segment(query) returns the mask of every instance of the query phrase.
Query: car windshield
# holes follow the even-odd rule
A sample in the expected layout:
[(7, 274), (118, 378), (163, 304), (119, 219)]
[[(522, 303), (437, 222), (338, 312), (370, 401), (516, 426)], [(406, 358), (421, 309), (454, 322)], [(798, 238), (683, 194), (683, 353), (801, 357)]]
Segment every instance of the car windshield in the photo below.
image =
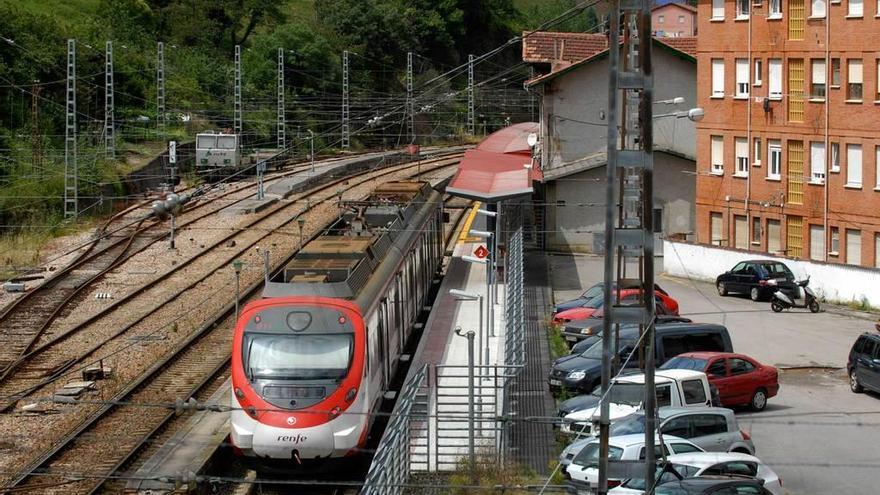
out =
[[(580, 354), (581, 357), (593, 359), (602, 359), (602, 339), (600, 338), (590, 347), (587, 350)], [(621, 340), (620, 345), (625, 349), (629, 346), (634, 346), (636, 341)], [(615, 349), (611, 348), (612, 355), (615, 353)]]
[(591, 298), (584, 303), (582, 307), (586, 308), (590, 308), (594, 309), (602, 307), (604, 303), (604, 296), (600, 294), (600, 295)]
[[(584, 447), (575, 457), (571, 463), (586, 467), (598, 467), (599, 449), (599, 442), (591, 442)], [(609, 460), (620, 460), (623, 453), (623, 449), (613, 446), (609, 446)]]
[(660, 369), (684, 369), (689, 370), (702, 371), (706, 368), (707, 360), (690, 357), (679, 356), (671, 359), (662, 365)]
[(346, 375), (350, 366), (353, 338), (352, 334), (321, 334), (287, 335), (249, 333), (245, 338), (245, 358), (248, 374), (251, 378), (290, 380), (340, 379)]
[[(680, 479), (669, 469), (674, 469), (683, 478), (694, 477), (700, 468), (678, 464), (670, 464), (665, 470), (661, 467), (657, 468), (655, 475), (658, 484), (674, 481)], [(637, 490), (641, 491), (645, 489), (645, 480), (642, 478), (631, 478), (621, 485), (632, 490)]]
[(581, 296), (582, 298), (591, 299), (597, 296), (601, 296), (603, 293), (603, 289), (604, 285), (601, 283), (594, 285), (585, 291)]
[(780, 278), (793, 279), (794, 277), (791, 271), (782, 263), (762, 263), (761, 266), (770, 278)]
[(645, 433), (645, 416), (642, 414), (637, 414), (612, 424), (610, 428), (610, 436), (618, 436), (630, 434)]
[[(644, 394), (644, 385), (635, 383), (614, 383), (611, 387), (609, 394), (609, 402), (618, 404), (639, 405), (643, 402)], [(598, 387), (592, 391), (591, 395), (601, 397), (601, 387)]]

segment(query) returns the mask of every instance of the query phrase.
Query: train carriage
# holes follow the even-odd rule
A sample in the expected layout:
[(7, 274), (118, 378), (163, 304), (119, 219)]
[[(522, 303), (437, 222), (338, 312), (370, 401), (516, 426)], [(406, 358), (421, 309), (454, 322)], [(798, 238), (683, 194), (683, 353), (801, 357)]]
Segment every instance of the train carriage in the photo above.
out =
[(354, 456), (363, 445), (384, 393), (389, 389), (400, 359), (444, 254), (442, 195), (423, 182), (391, 182), (376, 188), (366, 200), (346, 204), (351, 208), (334, 227), (305, 245), (278, 277), (266, 286), (262, 299), (245, 306), (236, 324), (232, 353), (233, 405), (231, 439), (237, 452), (246, 457), (298, 462)]

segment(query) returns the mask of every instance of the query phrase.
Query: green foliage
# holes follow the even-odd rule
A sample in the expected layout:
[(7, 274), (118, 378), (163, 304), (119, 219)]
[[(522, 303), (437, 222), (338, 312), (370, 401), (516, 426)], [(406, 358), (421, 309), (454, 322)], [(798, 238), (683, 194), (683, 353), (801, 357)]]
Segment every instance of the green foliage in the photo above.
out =
[[(518, 7), (522, 14), (519, 29), (524, 30), (530, 30), (535, 29), (548, 21), (555, 19), (580, 4), (582, 0), (518, 0)], [(566, 21), (552, 26), (550, 29), (554, 31), (571, 32), (596, 32), (599, 22), (599, 18), (595, 9), (591, 7), (577, 14)]]
[[(456, 470), (450, 476), (448, 482), (453, 488), (447, 491), (447, 493), (463, 495), (473, 493), (473, 489), (466, 487), (475, 486), (485, 487), (479, 493), (514, 495), (532, 493), (526, 486), (542, 484), (546, 481), (527, 467), (510, 462), (504, 463), (499, 459), (491, 455), (481, 454), (476, 457), (474, 476), (473, 480), (471, 476), (467, 458), (462, 458), (459, 462)], [(498, 487), (493, 489), (489, 487)]]
[(551, 357), (554, 359), (568, 355), (570, 350), (564, 338), (560, 327), (548, 321), (546, 325), (547, 327), (548, 339), (550, 346)]

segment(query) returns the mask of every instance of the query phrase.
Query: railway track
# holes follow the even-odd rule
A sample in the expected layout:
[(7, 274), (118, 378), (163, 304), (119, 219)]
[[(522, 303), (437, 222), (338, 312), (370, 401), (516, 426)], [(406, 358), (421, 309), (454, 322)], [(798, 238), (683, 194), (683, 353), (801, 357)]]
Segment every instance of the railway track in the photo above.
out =
[[(14, 302), (0, 316), (0, 325), (7, 344), (0, 348), (0, 384), (13, 372), (28, 360), (102, 315), (97, 314), (59, 335), (43, 336), (56, 319), (69, 313), (68, 308), (110, 271), (165, 237), (165, 231), (151, 235), (147, 232), (165, 223), (142, 217), (139, 221), (124, 226), (112, 236), (104, 236), (113, 219), (98, 232), (98, 238), (81, 254), (50, 281), (37, 287)], [(249, 198), (256, 184), (248, 183), (222, 191), (185, 209), (179, 216), (177, 228), (182, 229), (214, 214), (221, 209), (234, 205)], [(310, 165), (302, 165), (272, 176), (265, 181), (266, 185), (310, 169)], [(33, 366), (30, 370), (38, 375), (54, 376), (67, 369), (63, 366), (59, 367)], [(16, 402), (0, 399), (0, 412), (8, 410)], [(122, 212), (127, 214), (139, 207), (149, 206), (149, 200)], [(330, 164), (347, 158), (325, 160), (322, 165)], [(231, 202), (222, 200), (232, 196)], [(114, 219), (124, 216), (118, 213)]]
[[(221, 311), (190, 334), (123, 389), (113, 394), (111, 401), (91, 405), (85, 404), (76, 406), (85, 412), (85, 418), (31, 462), (9, 486), (18, 490), (39, 489), (46, 493), (93, 493), (103, 485), (103, 476), (119, 471), (138, 450), (165, 424), (174, 416), (174, 412), (160, 407), (135, 407), (122, 405), (129, 403), (154, 404), (168, 403), (171, 398), (186, 398), (198, 393), (205, 385), (224, 373), (229, 361), (230, 329), (234, 305), (227, 302)], [(367, 174), (354, 185), (348, 184), (351, 191), (361, 186), (372, 187), (369, 183), (380, 176), (386, 176), (390, 180), (413, 176), (410, 169), (415, 169), (417, 165), (405, 165), (392, 172), (385, 170), (377, 174)], [(454, 166), (458, 159), (446, 159), (434, 164), (422, 163), (421, 170), (440, 170)], [(260, 281), (255, 281), (247, 291), (246, 297), (254, 297), (262, 285)], [(77, 473), (83, 475), (83, 479), (75, 481), (65, 480), (60, 473)], [(319, 226), (311, 225), (309, 239), (320, 234), (326, 222)], [(318, 188), (325, 194), (342, 180)], [(277, 266), (282, 268), (295, 252), (294, 248)], [(75, 440), (86, 434), (89, 440), (80, 442)], [(119, 431), (124, 431), (127, 435), (120, 437)], [(49, 485), (65, 482), (55, 487)], [(314, 209), (321, 209), (319, 204)]]

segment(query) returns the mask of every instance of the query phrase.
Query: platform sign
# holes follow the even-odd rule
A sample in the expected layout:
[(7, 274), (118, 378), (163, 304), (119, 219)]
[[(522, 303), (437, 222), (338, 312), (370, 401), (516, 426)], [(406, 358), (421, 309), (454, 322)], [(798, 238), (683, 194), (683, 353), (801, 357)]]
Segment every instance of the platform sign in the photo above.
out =
[(478, 258), (482, 259), (486, 258), (489, 254), (488, 250), (485, 246), (481, 245), (475, 249), (474, 254)]
[(172, 164), (176, 164), (176, 150), (177, 142), (175, 141), (169, 141), (168, 145), (168, 149), (169, 163)]

